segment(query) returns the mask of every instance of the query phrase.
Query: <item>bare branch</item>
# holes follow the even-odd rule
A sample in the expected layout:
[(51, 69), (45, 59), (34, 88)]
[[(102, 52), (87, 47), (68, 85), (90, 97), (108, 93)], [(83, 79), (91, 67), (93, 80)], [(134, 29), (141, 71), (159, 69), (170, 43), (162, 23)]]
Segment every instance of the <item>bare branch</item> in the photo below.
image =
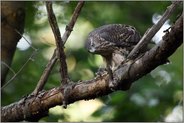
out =
[(32, 59), (35, 55), (37, 52), (38, 51), (33, 51), (29, 58), (21, 67), (15, 75), (14, 73), (14, 76), (5, 83), (1, 88), (2, 91), (7, 85), (11, 83), (11, 81), (15, 79), (17, 76), (24, 68), (28, 63), (31, 59), (32, 61)]
[(77, 5), (73, 13), (73, 15), (70, 22), (66, 27), (66, 30), (62, 38), (65, 45), (66, 41), (71, 33), (72, 30), (73, 32), (73, 28), (75, 24), (75, 22), (76, 22), (79, 15), (84, 4), (84, 1), (80, 1)]
[(1, 60), (1, 64), (5, 65), (15, 76), (16, 73), (9, 65), (2, 61)]
[[(128, 65), (124, 66), (125, 65), (120, 66), (120, 68), (116, 70), (113, 74), (116, 78), (118, 82), (118, 88), (122, 90), (126, 90), (129, 89), (132, 83), (133, 82), (138, 79), (150, 72), (158, 66), (166, 63), (167, 62), (167, 58), (174, 53), (177, 48), (183, 43), (183, 14), (182, 14), (171, 28), (171, 31), (166, 33), (163, 37), (162, 41), (158, 42), (160, 43), (158, 44), (144, 54), (141, 58), (136, 60), (131, 66), (129, 70), (129, 71), (126, 71), (129, 66)], [(121, 74), (123, 73), (124, 75)], [(126, 73), (128, 72), (128, 74)]]
[[(46, 66), (46, 67), (36, 87), (34, 91), (33, 92), (34, 95), (38, 93), (38, 92), (42, 90), (45, 84), (52, 69), (57, 60), (56, 51), (57, 53), (56, 48), (51, 58)], [(84, 3), (85, 2), (81, 1), (79, 2), (78, 3), (74, 11), (71, 19), (68, 25), (69, 28), (66, 28), (66, 30), (63, 36), (62, 37), (62, 38), (65, 44), (67, 40), (73, 29), (74, 25), (75, 24), (78, 17), (84, 4)]]
[[(120, 81), (119, 85), (121, 90), (125, 90), (130, 87), (133, 81), (134, 81), (140, 78), (145, 75), (158, 66), (164, 63), (167, 58), (174, 53), (177, 48), (183, 43), (183, 16), (181, 15), (180, 17), (172, 27), (170, 32), (167, 32), (163, 38), (163, 40), (149, 51), (142, 57), (134, 62), (131, 67), (128, 75), (125, 76), (123, 71), (127, 71), (127, 65), (123, 66), (123, 65), (118, 68), (114, 73), (115, 76), (118, 77), (118, 81)], [(25, 98), (20, 100), (20, 101), (1, 108), (2, 117), (1, 115), (2, 122), (3, 121), (17, 121), (26, 120), (33, 121), (42, 117), (46, 115), (48, 111), (48, 109), (57, 105), (62, 105), (62, 104), (64, 97), (64, 88), (57, 87), (52, 89), (48, 91), (43, 91), (39, 93), (36, 97), (31, 95)], [(68, 98), (68, 102), (69, 104), (79, 100), (86, 100), (93, 99), (100, 96), (106, 95), (112, 92), (109, 88), (107, 84), (109, 80), (109, 76), (110, 75), (106, 74), (102, 76), (98, 76), (92, 80), (87, 81), (83, 81), (79, 83), (76, 84), (72, 90), (71, 93)]]
[(135, 54), (139, 54), (141, 49), (145, 49), (143, 48), (150, 42), (153, 37), (159, 30), (165, 22), (171, 15), (177, 7), (177, 6), (181, 4), (181, 1), (176, 1), (174, 2), (169, 6), (167, 8), (161, 19), (159, 20), (157, 24), (153, 25), (151, 28), (146, 31), (144, 35), (139, 42), (130, 53), (127, 58), (130, 59), (135, 59), (133, 58), (138, 55)]
[(33, 95), (37, 95), (39, 91), (41, 91), (43, 88), (48, 78), (51, 71), (54, 66), (55, 62), (56, 64), (57, 59), (56, 54), (57, 50), (55, 48), (53, 56), (51, 58), (46, 66), (46, 67), (43, 72), (41, 78), (40, 76), (40, 80), (38, 82), (36, 87), (32, 93)]
[(51, 1), (47, 1), (46, 4), (47, 11), (48, 15), (48, 19), (51, 27), (54, 34), (55, 39), (57, 48), (58, 52), (59, 51), (58, 55), (59, 55), (60, 66), (60, 70), (62, 81), (62, 82), (64, 85), (67, 84), (68, 76), (68, 72), (66, 60), (66, 56), (64, 50), (64, 44), (62, 40), (61, 36), (57, 22), (54, 12), (53, 13), (52, 3)]

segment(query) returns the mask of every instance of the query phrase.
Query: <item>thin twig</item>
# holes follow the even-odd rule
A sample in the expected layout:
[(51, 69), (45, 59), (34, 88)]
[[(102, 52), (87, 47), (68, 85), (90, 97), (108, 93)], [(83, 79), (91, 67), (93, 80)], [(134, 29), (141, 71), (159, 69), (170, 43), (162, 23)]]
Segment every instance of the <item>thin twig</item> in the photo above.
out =
[(73, 13), (73, 15), (71, 19), (69, 24), (66, 26), (66, 30), (62, 38), (65, 45), (66, 41), (71, 33), (72, 30), (73, 32), (73, 28), (78, 17), (84, 4), (84, 1), (80, 1), (77, 5)]
[(177, 7), (181, 2), (182, 1), (176, 1), (174, 2), (169, 6), (167, 8), (161, 19), (159, 20), (157, 24), (153, 25), (151, 28), (146, 31), (144, 35), (139, 42), (130, 53), (127, 58), (130, 59), (135, 59), (133, 58), (138, 55), (135, 54), (139, 54), (141, 49), (145, 49), (143, 48), (150, 42), (154, 35), (155, 35), (165, 22), (171, 15)]
[(29, 61), (32, 60), (32, 59), (35, 55), (37, 51), (33, 51), (33, 52), (29, 58), (22, 66), (16, 74), (14, 74), (14, 75), (11, 79), (6, 82), (6, 84), (4, 84), (1, 88), (1, 90), (7, 86), (16, 76), (20, 73)]
[[(42, 90), (45, 84), (52, 69), (57, 60), (57, 56), (56, 54), (57, 51), (56, 48), (51, 58), (46, 66), (46, 67), (36, 87), (34, 91), (33, 90), (33, 94), (37, 94), (38, 92)], [(69, 26), (66, 26), (65, 32), (63, 36), (62, 37), (64, 44), (65, 44), (67, 40), (70, 35), (72, 30), (73, 30), (74, 24), (75, 24), (78, 17), (84, 4), (84, 3), (85, 2), (82, 1), (78, 2), (78, 3), (74, 11), (71, 19), (68, 25)], [(70, 28), (67, 28), (68, 27)]]
[(17, 32), (21, 37), (22, 35), (22, 39), (23, 37), (24, 39), (30, 46), (34, 51), (35, 51), (39, 50), (33, 46), (26, 38), (25, 36), (20, 33), (17, 29), (14, 29), (16, 33)]
[(1, 64), (5, 65), (14, 75), (16, 74), (14, 70), (5, 62), (1, 61)]

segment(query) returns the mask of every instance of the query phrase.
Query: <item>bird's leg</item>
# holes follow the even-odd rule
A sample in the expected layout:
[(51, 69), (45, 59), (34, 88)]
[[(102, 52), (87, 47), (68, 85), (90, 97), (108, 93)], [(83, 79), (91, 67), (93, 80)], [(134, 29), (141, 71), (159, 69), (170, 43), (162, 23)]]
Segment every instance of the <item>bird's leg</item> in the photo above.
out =
[(121, 51), (120, 53), (116, 51), (114, 51), (111, 55), (107, 55), (104, 57), (106, 61), (106, 68), (109, 75), (109, 79), (108, 86), (113, 92), (115, 90), (118, 84), (117, 83), (117, 78), (113, 75), (114, 69), (115, 71), (118, 67), (119, 66), (120, 66), (122, 62), (123, 61), (125, 60), (124, 56), (121, 55)]
[[(122, 69), (117, 70), (115, 75), (113, 75), (113, 79), (109, 81), (109, 88), (113, 91), (117, 90), (118, 89), (122, 89), (122, 88), (120, 85), (118, 88), (118, 85), (124, 81), (121, 80), (125, 80), (128, 76), (129, 78), (129, 71), (133, 63), (131, 62), (133, 61), (128, 61), (130, 62), (121, 65), (121, 67)], [(118, 74), (120, 75), (122, 76), (118, 76)]]
[(113, 69), (114, 71), (115, 64), (113, 60), (113, 54), (109, 55), (104, 57), (104, 58), (106, 61), (106, 68), (109, 75), (109, 82), (107, 83), (109, 88), (113, 91), (115, 91), (115, 89), (117, 86), (117, 82), (115, 81), (117, 81), (115, 77), (114, 79), (113, 73)]
[(114, 79), (112, 70), (110, 64), (107, 64), (107, 70), (109, 74), (109, 81), (108, 85), (111, 90), (114, 91), (114, 89), (116, 86), (116, 84), (115, 79)]
[(112, 80), (113, 80), (113, 74), (111, 68), (111, 66), (108, 62), (106, 68), (107, 66), (107, 70), (109, 74), (109, 79)]
[(114, 85), (113, 82), (114, 84), (113, 79), (113, 74), (111, 66), (112, 68), (112, 55), (104, 57), (106, 61), (106, 68), (109, 75), (109, 80), (108, 85), (112, 91), (112, 86)]
[(131, 66), (139, 59), (144, 55), (142, 54), (138, 56), (133, 60), (134, 59), (128, 59), (126, 58), (121, 64), (121, 69), (122, 67), (123, 71), (122, 70), (118, 71), (122, 73), (118, 73), (122, 75), (119, 79), (118, 76), (114, 76), (112, 82), (111, 80), (109, 86), (112, 91), (116, 89), (117, 89), (118, 82), (119, 83), (124, 81), (121, 81), (127, 78), (129, 78), (130, 75), (129, 74)]

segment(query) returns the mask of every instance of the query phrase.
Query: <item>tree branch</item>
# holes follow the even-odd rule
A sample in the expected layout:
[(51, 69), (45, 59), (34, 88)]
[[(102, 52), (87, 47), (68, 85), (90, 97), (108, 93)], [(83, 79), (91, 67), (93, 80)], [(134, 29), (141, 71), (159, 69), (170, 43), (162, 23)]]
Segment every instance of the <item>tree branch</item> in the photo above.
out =
[[(57, 55), (56, 55), (57, 50), (56, 48), (51, 58), (46, 66), (45, 70), (44, 70), (42, 75), (34, 91), (33, 92), (34, 96), (35, 95), (40, 91), (42, 90), (48, 78), (51, 71), (57, 60)], [(63, 36), (62, 35), (62, 40), (64, 44), (65, 44), (72, 31), (76, 21), (79, 15), (84, 4), (84, 3), (85, 2), (82, 1), (78, 2), (78, 3), (74, 11), (71, 19), (69, 23), (66, 27), (66, 30)], [(68, 27), (70, 28), (67, 28)]]
[[(166, 59), (175, 52), (175, 51), (183, 42), (183, 16), (181, 15), (176, 22), (171, 28), (171, 31), (166, 33), (163, 37), (163, 41), (162, 41), (144, 54), (143, 57), (140, 58), (133, 63), (129, 71), (129, 74), (124, 74), (127, 73), (122, 71), (127, 71), (127, 69), (128, 65), (123, 65), (118, 68), (114, 73), (114, 75), (119, 79), (116, 81), (120, 81), (118, 86), (122, 86), (118, 89), (125, 90), (130, 87), (131, 84), (136, 80), (147, 74), (158, 66), (165, 63)], [(3, 121), (15, 121), (28, 120), (30, 121), (34, 119), (38, 119), (42, 117), (47, 114), (49, 108), (53, 107), (57, 105), (62, 105), (62, 104), (64, 97), (63, 92), (64, 94), (64, 88), (57, 87), (52, 89), (48, 91), (43, 91), (39, 93), (36, 97), (31, 95), (22, 99), (21, 100), (17, 102), (1, 108), (2, 117), (1, 115), (2, 122)], [(106, 95), (112, 92), (109, 88), (107, 84), (109, 80), (109, 76), (110, 75), (106, 74), (104, 75), (95, 77), (93, 80), (85, 81), (78, 83), (74, 86), (69, 96), (68, 97), (68, 102), (69, 104), (79, 100), (87, 100), (95, 98), (101, 96)]]
[(165, 22), (171, 15), (177, 7), (178, 5), (182, 3), (182, 1), (175, 1), (169, 6), (168, 6), (164, 14), (163, 14), (161, 19), (154, 25), (149, 29), (147, 30), (139, 42), (130, 53), (127, 58), (130, 59), (135, 59), (135, 56), (138, 56), (135, 54), (139, 54), (141, 49), (144, 49), (145, 45), (146, 47), (147, 45), (151, 40), (156, 33), (156, 32), (160, 31), (159, 30)]
[[(150, 72), (158, 66), (166, 63), (167, 62), (167, 58), (174, 53), (177, 48), (183, 43), (183, 14), (181, 14), (181, 15), (179, 18), (171, 28), (171, 31), (166, 33), (162, 38), (162, 41), (161, 41), (155, 46), (144, 54), (141, 58), (136, 60), (131, 66), (127, 72), (127, 70), (129, 66), (128, 64), (125, 66), (123, 65), (118, 69), (114, 72), (114, 75), (117, 79), (119, 86), (118, 84), (119, 89), (124, 90), (126, 90), (130, 88), (132, 83), (133, 82), (138, 79)], [(120, 74), (123, 73), (124, 75)]]
[(52, 1), (46, 1), (46, 6), (48, 15), (48, 19), (54, 35), (56, 43), (57, 49), (59, 51), (58, 56), (59, 54), (60, 67), (60, 71), (62, 80), (62, 84), (66, 85), (67, 84), (68, 76), (68, 72), (66, 60), (66, 56), (64, 50), (64, 42), (62, 40), (61, 36), (57, 22), (55, 15), (53, 11), (52, 5)]
[(66, 30), (62, 38), (63, 39), (63, 43), (65, 44), (68, 38), (71, 33), (72, 30), (73, 32), (73, 28), (75, 24), (75, 22), (76, 22), (78, 17), (85, 2), (84, 1), (80, 1), (80, 3), (79, 1), (73, 13), (73, 15), (70, 22), (69, 23), (66, 27)]

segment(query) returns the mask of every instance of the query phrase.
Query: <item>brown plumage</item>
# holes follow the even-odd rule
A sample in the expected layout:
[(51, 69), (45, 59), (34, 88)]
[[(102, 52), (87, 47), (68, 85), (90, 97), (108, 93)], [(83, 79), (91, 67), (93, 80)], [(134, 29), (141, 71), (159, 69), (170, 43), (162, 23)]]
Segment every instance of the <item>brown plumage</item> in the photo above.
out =
[(107, 69), (110, 75), (111, 74), (112, 76), (112, 71), (113, 71), (125, 60), (127, 56), (134, 47), (139, 41), (141, 38), (141, 37), (138, 31), (133, 27), (128, 25), (118, 24), (108, 24), (110, 25), (105, 25), (100, 27), (89, 33), (88, 37), (86, 41), (86, 47), (88, 51), (92, 53), (101, 55), (106, 61), (107, 63)]

